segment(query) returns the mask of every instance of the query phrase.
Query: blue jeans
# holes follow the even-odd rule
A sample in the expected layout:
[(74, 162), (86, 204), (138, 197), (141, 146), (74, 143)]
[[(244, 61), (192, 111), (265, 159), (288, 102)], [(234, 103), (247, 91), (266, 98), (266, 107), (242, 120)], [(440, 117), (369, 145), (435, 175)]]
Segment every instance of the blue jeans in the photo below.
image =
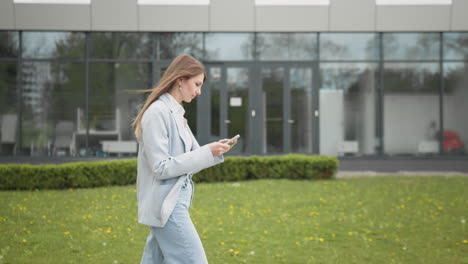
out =
[(150, 232), (147, 239), (142, 259), (140, 264), (171, 264), (175, 263), (200, 264), (208, 263), (203, 246), (189, 214), (193, 190), (193, 183), (191, 178), (187, 178), (182, 187), (179, 198), (175, 207), (164, 228), (156, 227), (150, 227)]

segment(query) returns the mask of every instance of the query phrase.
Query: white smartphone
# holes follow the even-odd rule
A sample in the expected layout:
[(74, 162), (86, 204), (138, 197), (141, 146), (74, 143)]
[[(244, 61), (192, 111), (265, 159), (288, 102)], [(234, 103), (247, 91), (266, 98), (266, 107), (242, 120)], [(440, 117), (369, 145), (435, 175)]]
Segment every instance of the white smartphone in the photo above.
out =
[(232, 145), (234, 144), (234, 140), (239, 138), (241, 136), (238, 134), (236, 135), (227, 142), (227, 144), (231, 146)]

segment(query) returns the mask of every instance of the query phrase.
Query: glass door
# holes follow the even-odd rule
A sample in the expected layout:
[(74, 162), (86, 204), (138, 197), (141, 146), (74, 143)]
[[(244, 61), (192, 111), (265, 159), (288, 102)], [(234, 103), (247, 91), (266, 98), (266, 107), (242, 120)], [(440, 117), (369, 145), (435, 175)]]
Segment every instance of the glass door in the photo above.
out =
[(289, 109), (287, 124), (288, 133), (290, 134), (288, 141), (288, 148), (287, 152), (304, 153), (313, 153), (314, 120), (315, 116), (313, 104), (313, 91), (312, 87), (313, 83), (312, 75), (312, 68), (308, 67), (302, 68), (290, 68), (289, 70), (288, 87), (290, 102), (288, 103)]
[(250, 153), (249, 142), (250, 138), (249, 127), (250, 122), (249, 113), (249, 98), (250, 88), (249, 68), (244, 66), (229, 65), (221, 64), (211, 64), (206, 65), (207, 75), (207, 79), (198, 102), (198, 120), (197, 124), (200, 144), (205, 144), (225, 138), (231, 138), (237, 134), (241, 135), (237, 145), (228, 153), (233, 154), (243, 154)]
[(304, 153), (310, 154), (319, 152), (314, 146), (313, 142), (319, 140), (315, 132), (315, 128), (318, 121), (318, 108), (314, 93), (313, 67), (307, 66), (285, 64), (271, 65), (265, 64), (261, 66), (260, 101), (260, 119), (258, 130), (260, 141), (260, 154)]
[(284, 153), (284, 142), (286, 136), (284, 132), (284, 101), (285, 67), (272, 67), (270, 68), (261, 68), (261, 75), (261, 119), (260, 136), (262, 140), (261, 152), (262, 154), (269, 153)]

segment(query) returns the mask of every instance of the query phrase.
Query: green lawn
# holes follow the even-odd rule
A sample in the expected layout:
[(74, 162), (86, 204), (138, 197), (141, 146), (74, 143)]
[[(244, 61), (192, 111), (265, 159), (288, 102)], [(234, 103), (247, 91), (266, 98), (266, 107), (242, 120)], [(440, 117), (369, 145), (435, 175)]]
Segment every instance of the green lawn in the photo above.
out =
[[(428, 177), (378, 177), (312, 181), (264, 180), (230, 183), (197, 184), (191, 214), (204, 245), (210, 263), (428, 263), (468, 263), (468, 177)], [(137, 223), (136, 193), (133, 186), (87, 189), (74, 189), (59, 191), (0, 191), (0, 263), (139, 263), (148, 231), (147, 227)]]

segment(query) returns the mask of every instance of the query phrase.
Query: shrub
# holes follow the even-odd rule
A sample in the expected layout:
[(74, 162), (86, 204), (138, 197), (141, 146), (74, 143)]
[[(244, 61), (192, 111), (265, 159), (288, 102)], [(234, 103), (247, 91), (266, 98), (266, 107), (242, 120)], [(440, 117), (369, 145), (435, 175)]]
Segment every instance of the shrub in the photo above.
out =
[[(119, 160), (88, 162), (80, 162), (57, 165), (40, 165), (8, 164), (0, 165), (0, 190), (9, 190), (56, 189), (92, 187), (112, 185), (127, 185), (136, 183), (137, 167), (137, 159)], [(329, 179), (333, 177), (338, 167), (338, 160), (334, 157), (291, 154), (290, 155), (276, 156), (226, 157), (224, 163), (204, 170), (196, 174), (193, 179), (197, 182), (235, 181), (270, 178), (305, 179)]]

